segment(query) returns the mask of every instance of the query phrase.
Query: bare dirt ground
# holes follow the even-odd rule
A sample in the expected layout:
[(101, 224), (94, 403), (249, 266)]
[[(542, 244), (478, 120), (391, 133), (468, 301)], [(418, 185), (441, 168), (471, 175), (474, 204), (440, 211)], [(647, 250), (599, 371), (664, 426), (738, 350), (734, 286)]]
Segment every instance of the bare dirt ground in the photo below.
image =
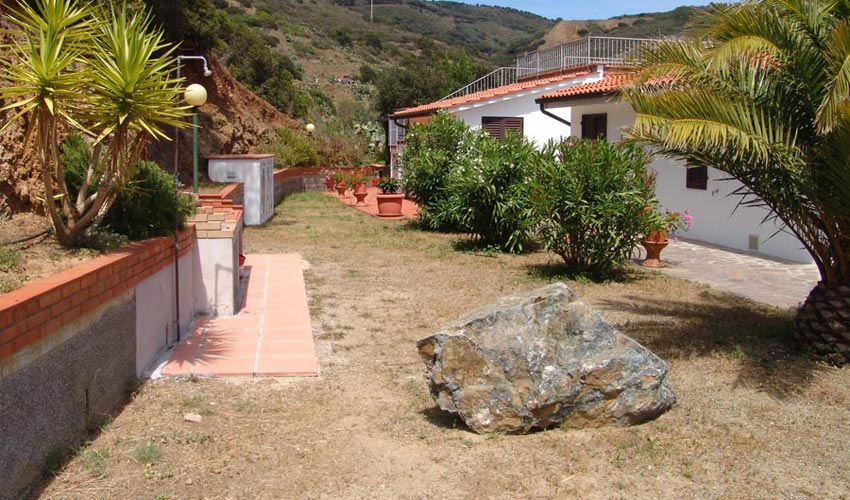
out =
[(49, 276), (97, 257), (100, 253), (90, 249), (69, 249), (61, 246), (52, 235), (42, 235), (24, 242), (6, 245), (7, 242), (13, 242), (43, 233), (50, 225), (44, 216), (31, 213), (18, 213), (7, 219), (0, 219), (0, 294), (19, 288), (28, 282)]
[[(246, 252), (300, 252), (310, 267), (305, 271), (321, 368), (319, 378), (273, 380), (219, 379), (161, 380), (145, 383), (123, 410), (54, 474), (40, 493), (42, 498), (260, 499), (297, 498), (513, 499), (520, 498), (849, 498), (850, 465), (850, 369), (838, 369), (809, 360), (789, 342), (791, 314), (658, 274), (634, 270), (623, 281), (599, 284), (568, 281), (581, 298), (599, 309), (617, 327), (667, 360), (679, 404), (653, 422), (631, 428), (553, 429), (522, 436), (475, 435), (452, 416), (436, 410), (425, 385), (414, 342), (467, 310), (514, 292), (531, 289), (557, 278), (560, 267), (545, 254), (495, 257), (455, 250), (460, 236), (419, 232), (402, 222), (377, 220), (345, 207), (327, 196), (295, 195), (278, 207), (277, 216), (263, 227), (245, 231)], [(204, 416), (200, 423), (183, 422), (187, 411)]]

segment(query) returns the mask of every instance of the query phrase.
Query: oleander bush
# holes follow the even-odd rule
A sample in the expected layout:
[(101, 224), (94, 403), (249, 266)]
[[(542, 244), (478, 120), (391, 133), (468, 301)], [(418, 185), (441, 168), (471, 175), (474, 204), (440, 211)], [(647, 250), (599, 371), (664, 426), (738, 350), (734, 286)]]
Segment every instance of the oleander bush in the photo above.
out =
[(530, 172), (528, 167), (538, 153), (531, 142), (517, 134), (510, 134), (503, 140), (499, 141), (480, 133), (472, 140), (474, 154), (467, 156), (452, 169), (447, 181), (445, 202), (438, 204), (442, 219), (455, 221), (460, 229), (479, 238), (484, 247), (497, 247), (508, 252), (521, 252), (529, 248), (536, 224), (531, 214), (527, 186)]
[(469, 126), (446, 113), (440, 112), (426, 124), (413, 126), (409, 129), (404, 150), (401, 156), (401, 164), (405, 189), (410, 197), (419, 205), (419, 220), (424, 227), (437, 230), (457, 230), (462, 229), (454, 211), (448, 203), (448, 195), (446, 185), (453, 168), (467, 161), (474, 154), (475, 142), (480, 139), (480, 134), (471, 131)]
[(647, 157), (640, 147), (570, 138), (549, 142), (540, 149), (522, 136), (509, 133), (505, 139), (497, 140), (445, 114), (439, 114), (427, 124), (412, 127), (402, 158), (404, 187), (420, 207), (420, 221), (425, 228), (464, 232), (476, 236), (483, 247), (522, 253), (538, 244), (561, 257), (573, 272), (604, 277), (627, 261), (648, 227), (657, 201), (654, 196), (654, 177), (647, 172)]
[(647, 170), (648, 159), (641, 148), (631, 145), (617, 145), (606, 142), (568, 138), (558, 142), (548, 142), (537, 157), (533, 169), (533, 179), (528, 186), (533, 218), (537, 223), (538, 236), (544, 248), (560, 256), (571, 270), (601, 277), (611, 273), (628, 260), (639, 243), (649, 222), (652, 211), (646, 209), (657, 204), (654, 194), (654, 178)]

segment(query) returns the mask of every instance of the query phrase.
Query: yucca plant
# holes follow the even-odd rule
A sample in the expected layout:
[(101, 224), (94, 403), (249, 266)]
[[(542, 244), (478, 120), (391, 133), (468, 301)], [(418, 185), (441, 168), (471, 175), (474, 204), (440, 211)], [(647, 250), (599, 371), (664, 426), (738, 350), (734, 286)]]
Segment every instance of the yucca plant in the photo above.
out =
[(662, 43), (642, 56), (640, 76), (623, 92), (638, 114), (630, 138), (670, 156), (711, 166), (740, 181), (743, 187), (737, 191), (744, 205), (761, 205), (770, 209), (770, 217), (781, 219), (785, 229), (799, 238), (819, 268), (821, 280), (796, 314), (797, 338), (839, 363), (850, 361), (850, 0), (759, 0), (722, 7), (695, 22), (690, 38)]
[[(162, 32), (151, 28), (151, 17), (143, 11), (132, 13), (122, 4), (109, 9), (70, 0), (37, 0), (33, 2), (19, 1), (17, 8), (10, 9), (8, 19), (21, 31), (15, 42), (3, 48), (0, 77), (12, 84), (0, 89), (0, 99), (12, 101), (2, 109), (12, 112), (12, 118), (1, 127), (0, 132), (17, 120), (27, 118), (28, 133), (35, 134), (45, 192), (45, 208), (60, 244), (78, 246), (104, 217), (122, 186), (131, 176), (146, 140), (167, 138), (159, 127), (166, 126), (185, 127), (188, 108), (177, 104), (182, 82), (170, 76), (173, 48), (164, 42)], [(93, 146), (91, 160), (79, 191), (73, 199), (66, 186), (60, 151), (60, 131), (75, 129), (89, 138)]]

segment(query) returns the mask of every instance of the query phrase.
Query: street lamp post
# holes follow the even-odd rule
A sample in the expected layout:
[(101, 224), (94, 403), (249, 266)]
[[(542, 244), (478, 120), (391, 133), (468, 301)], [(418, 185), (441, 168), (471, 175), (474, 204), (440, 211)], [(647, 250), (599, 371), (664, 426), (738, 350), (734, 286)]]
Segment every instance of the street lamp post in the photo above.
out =
[[(175, 289), (175, 314), (176, 318), (175, 325), (176, 341), (180, 342), (181, 338), (180, 315), (179, 245), (179, 171), (178, 167), (179, 161), (179, 129), (175, 125), (174, 132), (174, 155), (173, 164), (174, 186), (174, 267)], [(203, 76), (208, 77), (213, 74), (208, 65), (207, 59), (203, 56), (187, 56), (179, 55), (176, 59), (176, 79), (179, 80), (181, 76), (181, 68), (183, 60), (200, 60), (203, 64)], [(195, 114), (195, 134), (197, 134), (197, 114)], [(197, 194), (197, 185), (195, 185), (195, 191)]]
[(204, 104), (207, 99), (207, 93), (205, 88), (199, 84), (190, 84), (184, 93), (185, 102), (193, 107), (193, 193), (197, 195), (198, 191), (198, 165), (199, 161), (198, 146), (198, 107)]

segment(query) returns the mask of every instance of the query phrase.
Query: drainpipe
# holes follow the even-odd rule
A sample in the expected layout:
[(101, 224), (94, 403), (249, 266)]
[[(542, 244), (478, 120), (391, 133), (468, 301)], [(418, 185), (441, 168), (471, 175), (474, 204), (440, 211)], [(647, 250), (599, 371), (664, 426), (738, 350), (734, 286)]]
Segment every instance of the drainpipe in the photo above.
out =
[(571, 122), (567, 120), (548, 111), (545, 107), (545, 102), (539, 102), (539, 109), (544, 115), (554, 119), (561, 123), (565, 124), (569, 127), (571, 127)]

